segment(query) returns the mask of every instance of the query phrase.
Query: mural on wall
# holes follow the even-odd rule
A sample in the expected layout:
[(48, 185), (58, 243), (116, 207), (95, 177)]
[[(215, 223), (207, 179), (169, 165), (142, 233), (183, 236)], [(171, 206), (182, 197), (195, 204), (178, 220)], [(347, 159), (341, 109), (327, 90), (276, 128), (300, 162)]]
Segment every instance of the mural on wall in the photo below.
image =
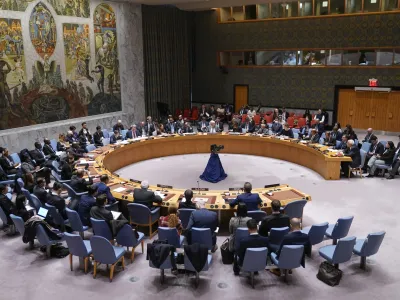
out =
[(90, 52), (89, 29), (89, 25), (85, 24), (74, 24), (64, 23), (63, 26), (63, 31), (65, 55), (65, 62), (67, 79), (72, 80), (90, 80), (91, 83), (95, 79), (91, 76), (90, 67)]
[[(57, 41), (56, 26), (57, 16), (53, 17), (48, 6), (40, 2), (30, 11), (26, 11), (26, 16), (29, 21), (25, 28), (21, 28), (21, 20), (7, 19), (0, 19), (0, 130), (112, 112), (121, 111), (121, 102), (115, 14), (110, 5), (102, 4), (96, 8), (94, 16), (94, 33), (89, 30), (89, 24), (80, 24), (66, 23), (62, 24), (63, 32), (63, 41)], [(29, 57), (38, 57), (36, 61), (24, 61), (27, 54), (23, 45), (22, 32), (29, 36), (33, 46), (32, 51), (37, 53), (29, 53)], [(61, 1), (66, 4), (70, 2), (82, 6), (83, 0)], [(94, 35), (96, 49), (90, 49), (90, 39)], [(64, 52), (59, 46), (55, 55), (57, 43), (63, 43)], [(31, 71), (28, 78), (25, 69), (26, 65)], [(65, 63), (65, 74), (62, 70), (61, 63)]]
[(116, 111), (121, 110), (121, 100), (119, 74), (119, 64), (117, 47), (116, 16), (111, 6), (107, 4), (101, 4), (94, 10), (94, 18), (95, 52), (95, 66), (92, 72), (96, 77), (97, 85), (99, 92), (94, 98), (88, 107), (89, 115), (94, 114), (100, 114), (109, 111)]
[(90, 17), (90, 7), (89, 0), (48, 0), (49, 2), (53, 7), (58, 15), (71, 16), (81, 17), (88, 18)]
[(55, 21), (51, 13), (47, 7), (40, 1), (34, 8), (31, 14), (29, 22), (29, 28), (31, 41), (36, 51), (42, 58), (49, 57), (53, 54), (56, 46), (56, 41), (57, 37)]
[(35, 0), (0, 0), (0, 9), (3, 10), (21, 11), (25, 11), (30, 2), (32, 2)]

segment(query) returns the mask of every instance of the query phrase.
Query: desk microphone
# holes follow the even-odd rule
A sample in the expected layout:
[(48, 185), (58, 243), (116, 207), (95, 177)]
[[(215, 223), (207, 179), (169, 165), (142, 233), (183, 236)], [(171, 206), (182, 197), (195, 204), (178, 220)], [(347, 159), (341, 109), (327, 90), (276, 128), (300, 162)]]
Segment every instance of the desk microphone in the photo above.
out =
[(200, 195), (200, 188), (199, 181), (197, 181), (198, 187), (198, 192)]

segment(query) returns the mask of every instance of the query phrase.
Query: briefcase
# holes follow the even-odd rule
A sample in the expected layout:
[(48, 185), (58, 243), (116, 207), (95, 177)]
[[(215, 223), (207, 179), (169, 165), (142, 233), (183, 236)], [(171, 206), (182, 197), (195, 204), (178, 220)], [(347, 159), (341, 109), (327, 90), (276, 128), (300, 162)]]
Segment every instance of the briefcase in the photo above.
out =
[(224, 264), (232, 264), (234, 259), (234, 253), (229, 251), (229, 238), (222, 243), (222, 244), (220, 248), (222, 260), (223, 265)]
[(320, 264), (319, 271), (318, 270), (317, 278), (323, 282), (331, 286), (335, 286), (339, 284), (342, 277), (342, 272), (341, 270), (336, 268), (332, 265), (325, 261)]

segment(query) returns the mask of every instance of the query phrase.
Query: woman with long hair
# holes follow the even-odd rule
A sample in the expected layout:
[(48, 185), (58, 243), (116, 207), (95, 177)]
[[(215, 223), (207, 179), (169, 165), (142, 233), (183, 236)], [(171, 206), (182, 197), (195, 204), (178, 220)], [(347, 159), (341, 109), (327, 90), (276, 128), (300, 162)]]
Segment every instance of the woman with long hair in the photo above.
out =
[(247, 221), (251, 219), (251, 218), (247, 216), (247, 207), (245, 203), (240, 202), (237, 206), (236, 216), (235, 216), (230, 219), (229, 226), (229, 231), (230, 235), (229, 242), (229, 248), (230, 252), (235, 252), (235, 239), (236, 229), (239, 228), (247, 228), (247, 224), (246, 226)]

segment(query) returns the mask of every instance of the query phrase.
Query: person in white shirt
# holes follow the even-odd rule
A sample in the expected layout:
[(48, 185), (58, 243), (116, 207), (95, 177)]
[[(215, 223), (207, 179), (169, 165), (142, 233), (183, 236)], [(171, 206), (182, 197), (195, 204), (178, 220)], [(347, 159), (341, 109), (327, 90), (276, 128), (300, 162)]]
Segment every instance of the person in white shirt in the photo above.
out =
[(213, 133), (218, 133), (219, 131), (219, 127), (216, 127), (216, 124), (214, 120), (212, 120), (212, 122), (211, 120), (207, 129), (208, 133), (215, 134)]

